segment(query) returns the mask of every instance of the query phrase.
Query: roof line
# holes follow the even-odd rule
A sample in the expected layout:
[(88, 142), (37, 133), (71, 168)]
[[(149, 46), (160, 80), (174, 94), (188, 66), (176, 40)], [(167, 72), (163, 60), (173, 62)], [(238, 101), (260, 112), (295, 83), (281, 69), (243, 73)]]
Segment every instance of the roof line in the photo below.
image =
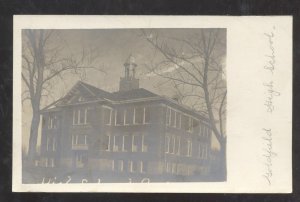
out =
[(85, 84), (84, 82), (80, 81), (79, 80), (79, 84), (85, 88), (91, 93), (95, 96), (96, 96)]

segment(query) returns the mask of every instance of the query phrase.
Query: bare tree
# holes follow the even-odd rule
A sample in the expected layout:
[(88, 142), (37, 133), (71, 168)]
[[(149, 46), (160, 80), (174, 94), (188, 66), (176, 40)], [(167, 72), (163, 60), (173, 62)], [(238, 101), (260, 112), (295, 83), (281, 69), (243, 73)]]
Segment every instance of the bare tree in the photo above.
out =
[(58, 81), (57, 79), (63, 80), (65, 73), (69, 73), (85, 75), (85, 69), (93, 69), (102, 71), (100, 67), (96, 67), (92, 66), (95, 56), (92, 56), (83, 49), (80, 56), (72, 53), (64, 48), (64, 43), (62, 38), (58, 32), (53, 30), (23, 30), (22, 35), (23, 39), (22, 54), (22, 80), (25, 85), (22, 95), (22, 103), (29, 99), (32, 109), (32, 116), (30, 132), (28, 154), (29, 158), (33, 159), (36, 153), (37, 140), (38, 136), (38, 130), (40, 122), (40, 113), (42, 101), (52, 95), (53, 83)]
[(223, 61), (226, 53), (226, 33), (224, 29), (199, 29), (187, 37), (180, 37), (164, 36), (149, 30), (142, 30), (142, 34), (155, 50), (158, 54), (159, 59), (154, 59), (146, 66), (150, 72), (163, 78), (176, 88), (181, 98), (181, 102), (187, 104), (208, 117), (211, 129), (220, 144), (221, 166), (219, 172), (224, 172), (221, 174), (224, 178), (226, 175), (226, 135), (224, 129), (224, 123), (225, 119), (224, 115), (226, 108), (226, 97), (227, 93), (226, 86)]

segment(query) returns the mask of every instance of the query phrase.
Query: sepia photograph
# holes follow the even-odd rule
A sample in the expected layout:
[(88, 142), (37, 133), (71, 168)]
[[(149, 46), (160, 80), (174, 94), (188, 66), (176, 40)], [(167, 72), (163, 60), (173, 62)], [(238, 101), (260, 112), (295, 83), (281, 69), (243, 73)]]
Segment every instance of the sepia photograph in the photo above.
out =
[(53, 15), (45, 16), (14, 16), (13, 113), (13, 153), (12, 176), (13, 192), (92, 192), (163, 193), (290, 193), (292, 189), (292, 16), (278, 16), (232, 17), (226, 16), (67, 16)]
[(22, 115), (22, 184), (92, 183), (141, 183), (164, 182), (223, 182), (227, 180), (226, 149), (226, 117), (227, 93), (226, 70), (227, 28), (129, 28), (125, 29), (21, 29), (22, 57)]

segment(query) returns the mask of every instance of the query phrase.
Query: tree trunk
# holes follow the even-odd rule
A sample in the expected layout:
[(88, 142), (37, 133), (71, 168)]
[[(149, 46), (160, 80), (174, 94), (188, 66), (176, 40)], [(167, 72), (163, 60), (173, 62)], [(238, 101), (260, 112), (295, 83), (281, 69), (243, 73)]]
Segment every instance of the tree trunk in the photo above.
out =
[(219, 170), (220, 180), (222, 180), (226, 181), (227, 177), (227, 165), (226, 150), (227, 146), (225, 145), (227, 145), (226, 138), (223, 138), (221, 142), (220, 140), (220, 159)]
[(34, 111), (33, 109), (33, 114), (31, 123), (30, 136), (29, 143), (28, 156), (30, 160), (34, 160), (34, 159), (36, 156), (36, 149), (37, 143), (38, 131), (40, 120), (40, 115), (39, 110), (35, 109)]

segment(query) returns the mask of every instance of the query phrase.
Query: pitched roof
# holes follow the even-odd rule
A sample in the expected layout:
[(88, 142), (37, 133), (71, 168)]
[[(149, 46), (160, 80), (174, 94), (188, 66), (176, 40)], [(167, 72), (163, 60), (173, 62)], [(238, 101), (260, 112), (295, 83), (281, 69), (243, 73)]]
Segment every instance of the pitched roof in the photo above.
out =
[(81, 81), (79, 81), (81, 85), (88, 89), (91, 93), (95, 95), (95, 97), (100, 98), (104, 98), (111, 99), (111, 93), (108, 92), (103, 90), (91, 85)]
[(92, 97), (90, 101), (101, 101), (108, 100), (114, 102), (115, 102), (140, 99), (151, 98), (155, 98), (160, 99), (174, 106), (176, 106), (187, 112), (191, 113), (197, 116), (199, 116), (203, 118), (206, 116), (202, 114), (193, 110), (187, 106), (177, 103), (176, 101), (170, 98), (158, 95), (147, 90), (143, 88), (135, 89), (128, 91), (120, 91), (111, 93), (100, 89), (96, 87), (81, 81), (78, 81), (73, 87), (65, 97), (48, 106), (48, 107), (45, 107), (43, 111), (47, 111), (51, 110), (49, 107), (54, 106), (58, 107), (60, 105), (68, 104), (68, 103), (64, 101), (70, 97), (79, 85), (85, 89), (90, 93)]
[(159, 95), (153, 93), (145, 89), (141, 88), (137, 89), (135, 89), (128, 91), (121, 91), (112, 93), (112, 99), (116, 101), (126, 100), (135, 99), (144, 98), (155, 97), (159, 97)]

